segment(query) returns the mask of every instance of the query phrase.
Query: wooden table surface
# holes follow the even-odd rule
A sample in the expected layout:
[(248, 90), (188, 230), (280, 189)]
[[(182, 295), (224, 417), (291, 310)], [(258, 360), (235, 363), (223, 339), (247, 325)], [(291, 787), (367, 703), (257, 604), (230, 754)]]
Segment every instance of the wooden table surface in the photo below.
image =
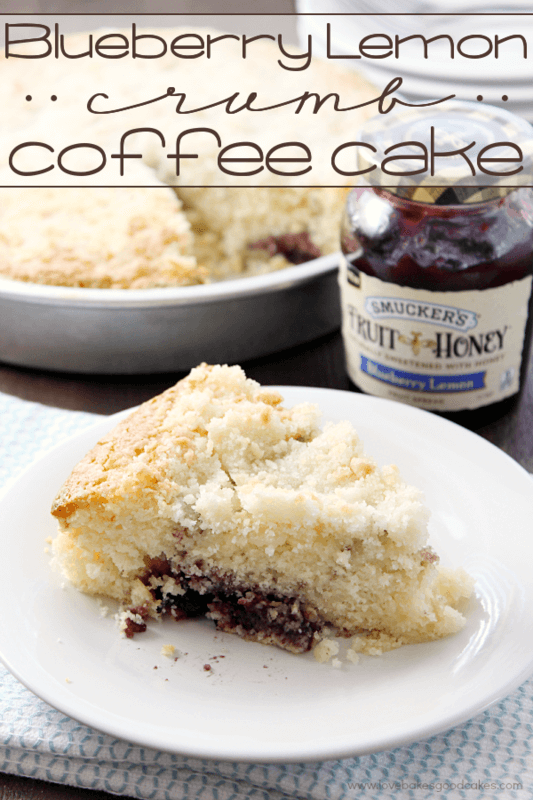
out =
[[(68, 409), (108, 415), (136, 405), (163, 391), (185, 375), (185, 373), (169, 373), (161, 375), (106, 376), (62, 374), (15, 367), (0, 363), (0, 391), (28, 400)], [(242, 364), (248, 376), (263, 384), (313, 386), (346, 390), (351, 388), (344, 366), (344, 352), (340, 333), (335, 333), (319, 340), (267, 357)], [(477, 433), (505, 451), (529, 471), (533, 473), (533, 346), (529, 358), (529, 365), (520, 397), (512, 411), (488, 425), (473, 428)]]
[[(68, 409), (104, 414), (111, 414), (139, 403), (162, 391), (183, 377), (183, 373), (117, 377), (62, 374), (20, 368), (0, 364), (0, 391), (28, 400)], [(343, 348), (340, 334), (336, 333), (322, 339), (282, 353), (243, 364), (248, 375), (263, 384), (311, 386), (350, 390), (350, 385), (345, 373)], [(529, 368), (520, 398), (514, 409), (505, 416), (474, 431), (508, 453), (528, 470), (533, 472), (533, 366), (530, 359)], [(74, 797), (80, 800), (108, 800), (113, 796), (103, 792), (66, 787), (13, 776), (0, 774), (0, 800), (69, 800)]]

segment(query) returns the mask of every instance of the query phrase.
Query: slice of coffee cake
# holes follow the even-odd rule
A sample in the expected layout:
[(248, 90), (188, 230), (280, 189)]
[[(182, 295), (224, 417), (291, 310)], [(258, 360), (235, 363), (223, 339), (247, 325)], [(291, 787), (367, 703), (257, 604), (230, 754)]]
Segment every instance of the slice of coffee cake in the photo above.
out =
[(123, 421), (80, 462), (57, 496), (52, 509), (61, 529), (54, 543), (55, 557), (67, 578), (81, 590), (118, 599), (123, 606), (122, 627), (128, 637), (144, 629), (148, 618), (167, 613), (178, 619), (206, 614), (222, 630), (299, 653), (309, 650), (328, 633), (345, 636), (360, 634), (357, 649), (374, 651), (438, 638), (460, 630), (465, 620), (455, 605), (471, 591), (471, 581), (463, 571), (440, 570), (427, 543), (427, 514), (417, 490), (403, 483), (395, 466), (380, 468), (365, 454), (357, 434), (348, 422), (318, 427), (320, 410), (308, 403), (285, 409), (280, 395), (248, 379), (239, 367), (200, 365), (174, 387), (145, 404)]

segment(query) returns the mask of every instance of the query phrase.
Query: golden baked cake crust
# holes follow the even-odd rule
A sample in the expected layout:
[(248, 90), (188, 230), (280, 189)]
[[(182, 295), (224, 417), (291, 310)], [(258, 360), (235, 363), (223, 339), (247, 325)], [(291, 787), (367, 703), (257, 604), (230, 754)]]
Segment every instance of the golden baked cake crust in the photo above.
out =
[(145, 628), (148, 617), (168, 613), (177, 619), (205, 613), (219, 628), (252, 640), (276, 644), (295, 653), (308, 650), (330, 634), (353, 637), (352, 651), (377, 652), (404, 644), (432, 640), (458, 631), (465, 622), (456, 605), (471, 593), (471, 581), (463, 571), (442, 570), (427, 543), (427, 514), (417, 490), (403, 483), (395, 466), (379, 468), (366, 452), (350, 423), (327, 424), (320, 430), (318, 408), (307, 403), (286, 410), (279, 395), (246, 378), (240, 367), (201, 365), (174, 387), (138, 409), (105, 438), (79, 463), (55, 500), (52, 511), (59, 522), (59, 534), (54, 543), (55, 558), (63, 572), (80, 590), (115, 598), (123, 605), (122, 628), (128, 636)]
[(181, 210), (181, 203), (170, 188), (149, 189), (92, 187), (88, 188), (13, 188), (4, 190), (0, 207), (0, 274), (13, 279), (35, 283), (86, 288), (141, 289), (202, 283), (207, 280), (207, 271), (199, 266), (191, 254), (192, 236), (188, 222)]

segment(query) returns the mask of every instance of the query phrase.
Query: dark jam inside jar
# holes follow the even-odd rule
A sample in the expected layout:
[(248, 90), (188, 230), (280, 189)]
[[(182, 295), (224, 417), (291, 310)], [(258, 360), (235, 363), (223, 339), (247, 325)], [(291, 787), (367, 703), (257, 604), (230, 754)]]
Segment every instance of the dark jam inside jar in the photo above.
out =
[[(443, 292), (452, 292), (491, 289), (525, 278), (533, 272), (533, 190), (529, 188), (515, 189), (505, 196), (479, 204), (455, 206), (419, 203), (404, 199), (378, 187), (352, 189), (343, 229), (341, 245), (347, 261), (348, 272), (356, 279), (361, 272), (385, 282), (416, 289)], [(498, 403), (471, 410), (439, 413), (471, 428), (479, 428), (510, 410), (516, 401), (517, 394)], [(532, 321), (532, 301), (530, 297), (522, 358), (520, 386), (524, 383)]]

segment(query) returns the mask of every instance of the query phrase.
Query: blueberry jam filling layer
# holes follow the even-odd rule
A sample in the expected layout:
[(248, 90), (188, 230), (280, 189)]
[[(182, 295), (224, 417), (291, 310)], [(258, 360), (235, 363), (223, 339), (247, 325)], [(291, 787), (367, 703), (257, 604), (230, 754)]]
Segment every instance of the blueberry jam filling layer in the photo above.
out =
[(307, 231), (295, 234), (286, 234), (278, 236), (271, 236), (253, 243), (249, 245), (249, 249), (266, 251), (271, 258), (278, 254), (282, 255), (291, 263), (295, 265), (301, 264), (313, 259), (320, 257), (321, 253), (320, 249), (312, 242)]
[[(238, 634), (241, 638), (273, 644), (295, 653), (308, 652), (319, 638), (326, 625), (316, 611), (296, 596), (287, 596), (274, 592), (266, 592), (258, 587), (239, 585), (229, 576), (215, 573), (202, 574), (202, 564), (195, 565), (194, 574), (183, 570), (175, 571), (165, 557), (150, 559), (149, 568), (141, 580), (151, 591), (161, 614), (169, 614), (176, 620), (194, 617), (205, 616), (213, 621), (219, 630)], [(145, 630), (148, 613), (142, 608), (130, 608), (131, 619), (127, 618), (125, 633), (130, 638), (136, 633)]]

